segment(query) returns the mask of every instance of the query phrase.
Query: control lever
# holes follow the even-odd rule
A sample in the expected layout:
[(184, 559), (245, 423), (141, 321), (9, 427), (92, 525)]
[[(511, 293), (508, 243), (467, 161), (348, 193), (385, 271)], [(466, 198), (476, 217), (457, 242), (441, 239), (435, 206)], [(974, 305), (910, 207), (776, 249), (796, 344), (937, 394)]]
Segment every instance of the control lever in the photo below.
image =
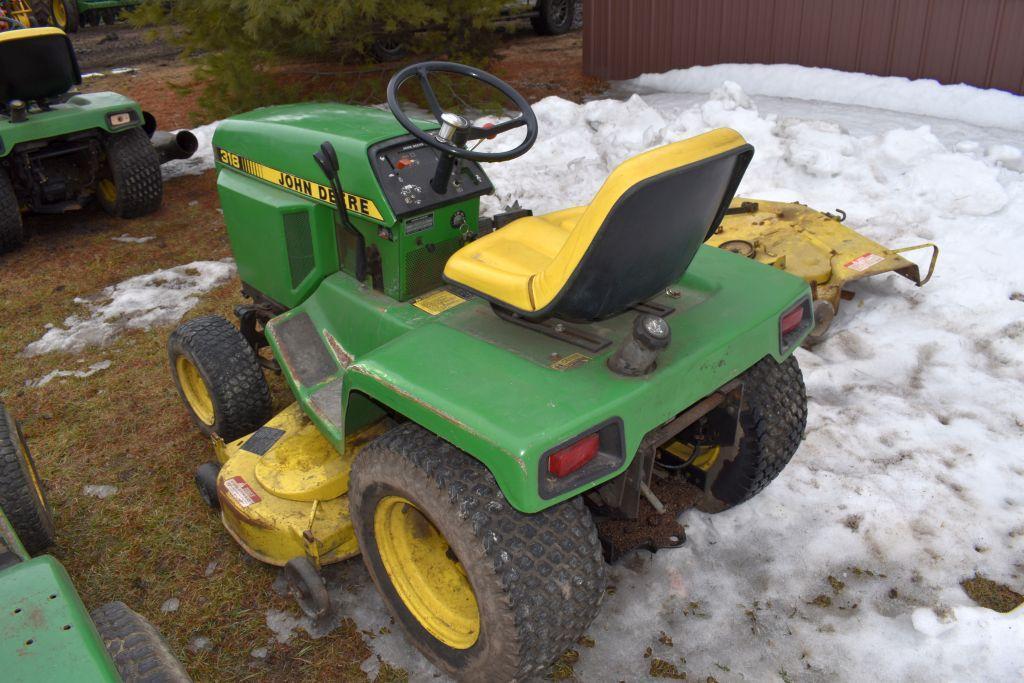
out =
[(336, 151), (330, 141), (323, 141), (319, 151), (313, 154), (314, 159), (325, 175), (330, 183), (335, 195), (335, 204), (342, 224), (356, 239), (357, 244), (356, 259), (356, 279), (361, 283), (365, 280), (367, 273), (367, 266), (365, 237), (351, 222), (344, 204), (344, 192), (342, 187), (339, 173), (340, 167)]

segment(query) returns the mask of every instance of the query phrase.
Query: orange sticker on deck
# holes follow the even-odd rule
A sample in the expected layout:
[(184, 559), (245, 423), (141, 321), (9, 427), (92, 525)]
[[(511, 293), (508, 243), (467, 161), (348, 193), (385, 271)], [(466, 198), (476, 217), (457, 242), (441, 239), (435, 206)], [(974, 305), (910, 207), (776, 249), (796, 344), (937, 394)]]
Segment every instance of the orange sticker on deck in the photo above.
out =
[(245, 480), (240, 475), (224, 480), (224, 487), (233, 500), (242, 508), (246, 508), (260, 502), (261, 498)]
[(845, 268), (859, 272), (863, 272), (875, 265), (883, 261), (885, 257), (869, 252), (868, 252), (844, 264)]

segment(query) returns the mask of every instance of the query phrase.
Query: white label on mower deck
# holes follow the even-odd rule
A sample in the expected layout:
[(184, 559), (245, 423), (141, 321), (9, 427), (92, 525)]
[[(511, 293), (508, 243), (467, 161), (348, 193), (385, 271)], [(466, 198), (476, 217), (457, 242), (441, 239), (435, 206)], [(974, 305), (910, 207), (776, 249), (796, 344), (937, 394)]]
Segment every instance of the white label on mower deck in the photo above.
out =
[(261, 501), (261, 498), (241, 476), (235, 476), (224, 481), (224, 486), (227, 492), (238, 505), (244, 509)]
[(870, 252), (868, 252), (844, 264), (845, 268), (859, 272), (863, 272), (884, 260), (884, 257)]

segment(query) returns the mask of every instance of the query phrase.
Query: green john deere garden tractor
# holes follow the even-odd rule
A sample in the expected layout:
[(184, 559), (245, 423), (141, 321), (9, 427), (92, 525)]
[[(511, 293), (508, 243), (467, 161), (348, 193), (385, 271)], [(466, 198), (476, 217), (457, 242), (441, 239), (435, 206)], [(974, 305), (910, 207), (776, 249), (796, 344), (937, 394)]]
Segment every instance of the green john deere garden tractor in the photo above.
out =
[(108, 25), (113, 25), (117, 20), (122, 10), (131, 8), (139, 4), (139, 0), (49, 0), (49, 11), (52, 24), (57, 27), (69, 33), (77, 32), (81, 26), (99, 26), (101, 22)]
[[(198, 489), (245, 551), (260, 560), (283, 567), (301, 607), (315, 617), (330, 607), (319, 567), (360, 554), (384, 601), (413, 644), (445, 672), (464, 679), (518, 680), (540, 672), (582, 634), (598, 612), (605, 591), (606, 561), (632, 546), (663, 547), (682, 543), (679, 500), (711, 513), (743, 503), (764, 488), (792, 458), (805, 428), (806, 398), (794, 351), (814, 325), (809, 287), (795, 276), (705, 244), (725, 213), (754, 151), (735, 131), (722, 129), (640, 154), (615, 169), (590, 204), (537, 217), (522, 209), (481, 218), (478, 198), (494, 189), (478, 162), (501, 162), (526, 153), (537, 137), (538, 120), (521, 94), (486, 72), (447, 62), (424, 62), (397, 72), (388, 87), (389, 111), (336, 104), (287, 105), (257, 110), (224, 121), (214, 135), (219, 194), (244, 293), (253, 303), (237, 308), (240, 330), (220, 316), (199, 317), (182, 324), (169, 338), (170, 364), (176, 387), (200, 429), (213, 438), (217, 460), (196, 470)], [(468, 78), (499, 90), (519, 113), (494, 127), (478, 126), (442, 107), (430, 80)], [(405, 82), (418, 83), (436, 123), (410, 119), (397, 93)], [(274, 416), (264, 368), (281, 372), (297, 401)], [(475, 142), (525, 127), (523, 139), (506, 152), (475, 149)]]
[(23, 212), (62, 213), (80, 208), (95, 198), (105, 211), (118, 218), (135, 218), (155, 211), (161, 206), (163, 191), (160, 165), (172, 159), (189, 158), (199, 146), (196, 139), (188, 130), (171, 133), (156, 131), (156, 121), (133, 100), (112, 92), (82, 94), (75, 91), (82, 77), (68, 36), (55, 27), (40, 27), (0, 33), (0, 254), (19, 246), (24, 239)]
[(153, 625), (121, 602), (110, 603), (88, 612), (64, 567), (51, 555), (32, 556), (53, 544), (54, 527), (49, 508), (27, 444), (19, 424), (0, 403), (0, 606), (0, 668), (3, 680), (13, 683), (75, 682), (92, 683), (188, 683), (192, 681)]

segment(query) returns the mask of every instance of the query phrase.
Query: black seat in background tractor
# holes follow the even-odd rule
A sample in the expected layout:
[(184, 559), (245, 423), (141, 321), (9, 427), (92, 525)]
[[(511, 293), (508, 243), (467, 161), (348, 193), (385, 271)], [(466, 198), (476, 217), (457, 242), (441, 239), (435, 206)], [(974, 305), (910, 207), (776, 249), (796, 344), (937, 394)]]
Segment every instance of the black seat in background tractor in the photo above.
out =
[(81, 75), (75, 54), (69, 38), (60, 29), (49, 27), (40, 27), (0, 33), (0, 103), (5, 105), (13, 100), (22, 100), (27, 102), (45, 100), (62, 95), (81, 82)]
[(682, 276), (702, 244), (717, 228), (735, 193), (754, 151), (735, 130), (721, 129), (651, 150), (625, 161), (614, 170), (588, 206), (522, 218), (463, 247), (447, 261), (444, 279), (470, 289), (498, 305), (532, 319), (555, 317), (571, 321), (590, 321), (611, 317), (655, 295)]

